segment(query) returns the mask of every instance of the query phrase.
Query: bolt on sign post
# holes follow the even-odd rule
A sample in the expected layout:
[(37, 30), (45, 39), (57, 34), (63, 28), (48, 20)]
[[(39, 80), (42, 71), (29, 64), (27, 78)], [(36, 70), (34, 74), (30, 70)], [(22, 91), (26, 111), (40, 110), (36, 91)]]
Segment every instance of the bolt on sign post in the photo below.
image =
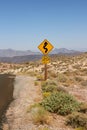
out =
[(44, 80), (47, 80), (47, 63), (51, 62), (50, 61), (50, 57), (49, 59), (48, 53), (54, 48), (52, 44), (47, 40), (46, 39), (42, 42), (41, 43), (38, 47), (40, 51), (44, 54), (42, 58), (42, 62), (45, 66), (44, 65), (45, 71), (44, 76)]

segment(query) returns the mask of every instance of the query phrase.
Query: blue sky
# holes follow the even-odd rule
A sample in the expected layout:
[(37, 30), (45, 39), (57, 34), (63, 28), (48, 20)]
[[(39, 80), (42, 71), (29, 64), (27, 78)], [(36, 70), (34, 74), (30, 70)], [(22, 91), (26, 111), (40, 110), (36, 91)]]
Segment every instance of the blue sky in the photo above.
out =
[(53, 45), (56, 48), (78, 49), (83, 49), (87, 48), (87, 0), (0, 0), (0, 49), (5, 49), (10, 48), (18, 50), (38, 50), (37, 47), (44, 39), (48, 39)]

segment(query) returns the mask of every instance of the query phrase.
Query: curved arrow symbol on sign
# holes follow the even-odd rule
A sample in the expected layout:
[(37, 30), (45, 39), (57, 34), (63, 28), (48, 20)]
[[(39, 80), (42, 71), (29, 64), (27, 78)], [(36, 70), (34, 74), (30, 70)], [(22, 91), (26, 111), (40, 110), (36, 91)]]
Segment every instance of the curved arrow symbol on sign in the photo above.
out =
[(46, 42), (45, 41), (43, 48), (45, 49), (45, 53), (47, 53), (48, 49), (45, 47), (49, 44)]

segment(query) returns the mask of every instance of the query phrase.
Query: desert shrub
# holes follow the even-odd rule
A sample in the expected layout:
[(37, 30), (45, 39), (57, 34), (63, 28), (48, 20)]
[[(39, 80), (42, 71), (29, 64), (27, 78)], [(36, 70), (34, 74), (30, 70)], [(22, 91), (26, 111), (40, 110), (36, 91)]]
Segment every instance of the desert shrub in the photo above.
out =
[(87, 68), (85, 68), (80, 71), (84, 74), (87, 74)]
[(79, 103), (70, 95), (66, 93), (62, 92), (58, 92), (51, 94), (51, 95), (43, 100), (40, 104), (47, 110), (51, 112), (58, 113), (56, 114), (66, 115), (72, 113), (74, 111), (79, 110), (80, 103)]
[(46, 124), (44, 123), (49, 124), (50, 122), (50, 115), (49, 114), (42, 106), (38, 105), (33, 105), (30, 110), (31, 115), (32, 119), (35, 124)]
[(50, 80), (42, 82), (41, 86), (42, 85), (44, 87), (47, 85), (53, 85), (57, 86), (57, 83), (52, 80)]
[(57, 91), (57, 86), (53, 85), (48, 85), (44, 87), (42, 87), (42, 91), (45, 92), (50, 92)]
[(78, 83), (79, 82), (83, 81), (83, 78), (79, 77), (76, 76), (75, 79)]
[(69, 79), (64, 83), (63, 84), (65, 87), (69, 87), (73, 85), (74, 83), (75, 85), (75, 80), (69, 76)]
[(77, 65), (73, 65), (73, 68), (78, 69), (80, 68), (80, 65), (76, 64)]
[(70, 75), (70, 71), (69, 70), (65, 70), (67, 71), (63, 72), (64, 75), (69, 76)]
[(57, 76), (57, 74), (53, 72), (49, 72), (49, 76), (53, 77), (51, 78), (56, 78)]
[(58, 92), (56, 91), (61, 92), (67, 92), (67, 91), (64, 87), (60, 86), (58, 86), (56, 82), (49, 80), (50, 81), (46, 81), (42, 82), (42, 86), (41, 84), (42, 88), (42, 90), (44, 93), (47, 92)]
[(86, 113), (87, 111), (87, 103), (83, 103), (80, 105), (80, 109), (79, 112)]
[(66, 82), (67, 81), (67, 77), (63, 74), (58, 74), (58, 81), (61, 82)]
[(67, 122), (66, 120), (67, 125), (71, 125), (73, 128), (82, 127), (86, 130), (87, 130), (87, 115), (86, 115), (82, 113), (77, 112), (70, 114), (67, 118)]
[(58, 92), (64, 92), (68, 93), (66, 89), (64, 87), (60, 86), (58, 86), (57, 89)]
[(46, 98), (51, 95), (51, 92), (44, 92), (43, 95), (44, 98)]
[(87, 80), (85, 80), (81, 82), (82, 87), (83, 86), (87, 86)]
[(41, 85), (42, 87), (42, 91), (45, 92), (50, 92), (57, 91), (57, 84), (53, 81), (46, 81), (41, 83), (43, 84)]

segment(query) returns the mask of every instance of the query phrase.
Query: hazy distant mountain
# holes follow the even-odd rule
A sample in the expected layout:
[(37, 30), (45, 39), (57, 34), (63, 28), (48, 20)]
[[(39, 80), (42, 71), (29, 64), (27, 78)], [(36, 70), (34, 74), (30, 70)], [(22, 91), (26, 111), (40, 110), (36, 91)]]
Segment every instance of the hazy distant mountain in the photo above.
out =
[(0, 57), (9, 57), (20, 56), (31, 55), (35, 55), (40, 54), (38, 52), (34, 52), (30, 50), (24, 51), (17, 50), (9, 49), (0, 49)]
[[(32, 50), (23, 51), (19, 50), (7, 49), (0, 49), (0, 57), (9, 57), (20, 56), (33, 55), (38, 55), (43, 53), (36, 52), (30, 51)], [(65, 48), (61, 48), (59, 49), (55, 48), (50, 54), (66, 54), (64, 53), (69, 54), (70, 53), (71, 54), (75, 53), (79, 53), (79, 51), (71, 50), (69, 50)]]
[(80, 53), (79, 51), (71, 50), (69, 50), (65, 48), (61, 48), (59, 49), (55, 48), (52, 52), (52, 54), (69, 54)]
[[(33, 61), (36, 60), (41, 59), (42, 55), (42, 53), (30, 51), (30, 50), (25, 51), (21, 51), (9, 49), (5, 49), (7, 50), (0, 50), (0, 62), (5, 62), (16, 63), (20, 63), (29, 61)], [(61, 54), (68, 55), (66, 54), (71, 55), (75, 55), (81, 53), (81, 52), (73, 50), (69, 50), (65, 48), (61, 48), (59, 49), (55, 48), (50, 54)]]
[(27, 56), (22, 56), (8, 57), (0, 57), (0, 62), (14, 63), (21, 63), (25, 62), (34, 61), (41, 59), (42, 55), (25, 55)]

